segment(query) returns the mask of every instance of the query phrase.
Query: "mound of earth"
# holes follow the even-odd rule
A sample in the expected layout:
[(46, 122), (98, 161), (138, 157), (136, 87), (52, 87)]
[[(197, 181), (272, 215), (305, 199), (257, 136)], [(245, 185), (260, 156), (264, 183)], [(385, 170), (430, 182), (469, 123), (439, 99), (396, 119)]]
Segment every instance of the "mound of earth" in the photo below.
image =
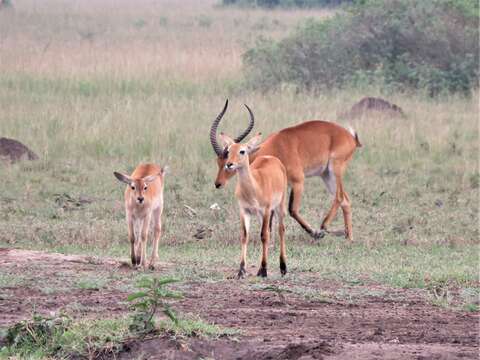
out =
[(26, 146), (20, 142), (16, 140), (3, 137), (0, 140), (0, 159), (6, 160), (12, 163), (17, 162), (23, 160), (38, 160), (38, 156), (31, 150)]
[(381, 98), (371, 97), (364, 97), (358, 102), (353, 105), (350, 110), (343, 114), (342, 117), (346, 119), (354, 119), (359, 118), (370, 115), (375, 113), (390, 117), (405, 117), (403, 110), (398, 106), (387, 101)]

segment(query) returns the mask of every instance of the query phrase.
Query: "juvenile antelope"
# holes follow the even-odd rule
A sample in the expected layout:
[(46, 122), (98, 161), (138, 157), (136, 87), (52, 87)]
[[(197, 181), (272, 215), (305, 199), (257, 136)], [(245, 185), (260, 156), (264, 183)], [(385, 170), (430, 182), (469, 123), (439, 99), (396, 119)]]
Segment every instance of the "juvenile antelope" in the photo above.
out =
[[(291, 191), (289, 202), (289, 213), (301, 226), (308, 233), (315, 238), (323, 237), (340, 206), (343, 212), (345, 228), (345, 236), (349, 241), (353, 241), (351, 202), (343, 184), (343, 176), (356, 148), (362, 146), (356, 132), (352, 129), (346, 129), (334, 123), (323, 121), (315, 120), (301, 123), (295, 126), (289, 127), (272, 134), (264, 141), (258, 151), (250, 156), (250, 161), (255, 161), (257, 157), (268, 155), (278, 158), (285, 167)], [(322, 178), (328, 190), (334, 197), (331, 207), (321, 224), (320, 230), (316, 230), (301, 216), (299, 211), (306, 177), (318, 176)], [(217, 129), (220, 122), (227, 109), (228, 99), (223, 109), (212, 124), (210, 132), (210, 141), (217, 156), (218, 172), (215, 182), (216, 188), (222, 188), (232, 175), (225, 167), (227, 160), (225, 149), (217, 143)], [(247, 106), (250, 116), (250, 123), (246, 130), (234, 140), (237, 144), (247, 136), (254, 126), (254, 117), (252, 112)]]
[(271, 222), (274, 215), (278, 216), (278, 228), (280, 240), (280, 269), (283, 276), (287, 273), (286, 259), (284, 218), (286, 211), (285, 203), (287, 184), (286, 170), (280, 160), (272, 156), (258, 156), (251, 164), (248, 156), (257, 150), (261, 140), (260, 133), (245, 144), (239, 144), (226, 135), (221, 134), (220, 138), (225, 148), (225, 170), (230, 173), (236, 173), (238, 177), (235, 194), (240, 208), (241, 230), (241, 258), (238, 278), (244, 277), (246, 273), (245, 269), (247, 248), (249, 237), (250, 218), (255, 215), (262, 219), (261, 236), (263, 249), (261, 263), (257, 276), (267, 277), (268, 242), (270, 238)]
[[(114, 172), (115, 177), (120, 181), (128, 185), (125, 191), (125, 200), (126, 218), (128, 226), (128, 235), (130, 242), (131, 248), (130, 252), (132, 265), (136, 266), (140, 266), (146, 269), (147, 265), (146, 252), (147, 240), (150, 223), (153, 216), (154, 226), (154, 238), (153, 247), (150, 260), (148, 265), (152, 270), (155, 266), (155, 263), (158, 259), (158, 245), (162, 227), (161, 221), (161, 217), (163, 210), (163, 193), (164, 177), (166, 169), (154, 164), (139, 164), (130, 176), (118, 172)], [(140, 235), (140, 239), (135, 235), (135, 228), (141, 228)]]

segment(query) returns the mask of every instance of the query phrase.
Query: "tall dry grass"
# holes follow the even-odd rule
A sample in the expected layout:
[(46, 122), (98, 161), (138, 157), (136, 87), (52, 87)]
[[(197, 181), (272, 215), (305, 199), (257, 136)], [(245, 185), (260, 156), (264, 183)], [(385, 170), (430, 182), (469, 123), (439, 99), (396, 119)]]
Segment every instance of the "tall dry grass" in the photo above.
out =
[(0, 33), (4, 35), (1, 42), (1, 65), (4, 70), (12, 71), (31, 72), (38, 75), (59, 75), (73, 77), (84, 76), (111, 75), (118, 79), (137, 77), (179, 78), (191, 81), (205, 81), (237, 76), (241, 66), (241, 55), (246, 45), (253, 42), (257, 36), (263, 34), (276, 37), (283, 36), (300, 18), (329, 16), (332, 12), (320, 10), (278, 11), (227, 9), (217, 6), (217, 0), (187, 1), (162, 0), (158, 1), (141, 0), (132, 2), (124, 0), (72, 1), (49, 0), (40, 2), (29, 0), (15, 3), (15, 11), (0, 12)]

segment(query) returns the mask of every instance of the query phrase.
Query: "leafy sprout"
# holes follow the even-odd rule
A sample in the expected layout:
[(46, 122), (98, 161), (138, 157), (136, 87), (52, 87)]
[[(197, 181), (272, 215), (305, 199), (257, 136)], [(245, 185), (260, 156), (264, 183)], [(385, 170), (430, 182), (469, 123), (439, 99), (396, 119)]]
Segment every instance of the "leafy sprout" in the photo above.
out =
[(170, 320), (176, 324), (178, 323), (178, 319), (175, 313), (165, 299), (179, 299), (183, 297), (179, 292), (168, 290), (165, 286), (180, 281), (172, 278), (166, 278), (162, 279), (145, 277), (138, 282), (137, 286), (140, 290), (129, 295), (127, 300), (132, 303), (131, 307), (135, 311), (132, 318), (132, 323), (130, 326), (130, 330), (137, 333), (146, 334), (153, 332), (156, 329), (155, 324), (155, 315), (160, 311), (164, 313)]

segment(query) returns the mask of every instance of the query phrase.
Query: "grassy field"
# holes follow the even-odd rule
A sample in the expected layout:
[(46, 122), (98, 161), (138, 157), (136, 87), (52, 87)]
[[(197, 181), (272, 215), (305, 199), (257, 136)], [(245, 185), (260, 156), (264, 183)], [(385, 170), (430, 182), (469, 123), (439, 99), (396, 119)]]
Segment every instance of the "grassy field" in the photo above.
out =
[[(287, 250), (291, 274), (314, 274), (318, 278), (345, 284), (381, 284), (392, 287), (431, 289), (471, 289), (478, 294), (479, 172), (478, 92), (470, 98), (456, 97), (431, 99), (419, 94), (386, 94), (375, 88), (346, 90), (317, 94), (298, 94), (287, 87), (277, 93), (256, 93), (244, 86), (241, 55), (260, 36), (284, 37), (302, 18), (331, 16), (332, 10), (268, 11), (217, 7), (215, 1), (121, 1), (71, 2), (56, 0), (40, 1), (14, 1), (14, 10), (0, 10), (0, 136), (15, 138), (29, 145), (40, 157), (40, 161), (0, 166), (0, 247), (31, 249), (127, 258), (128, 248), (123, 205), (123, 186), (113, 177), (113, 171), (131, 171), (139, 161), (152, 161), (171, 166), (165, 189), (164, 233), (161, 240), (160, 261), (178, 265), (167, 272), (186, 281), (226, 281), (223, 268), (234, 274), (239, 262), (239, 216), (233, 195), (234, 181), (224, 190), (215, 190), (213, 183), (217, 167), (208, 137), (209, 126), (228, 97), (232, 104), (222, 125), (225, 132), (235, 134), (246, 126), (248, 115), (241, 104), (251, 105), (256, 117), (256, 130), (265, 134), (308, 119), (325, 119), (348, 125), (338, 115), (364, 96), (382, 96), (404, 108), (407, 119), (365, 118), (349, 123), (356, 129), (364, 146), (357, 151), (344, 180), (352, 201), (355, 244), (348, 245), (343, 238), (330, 235), (319, 241), (309, 238), (290, 217), (287, 221)], [(308, 179), (302, 209), (304, 216), (318, 227), (332, 200), (319, 179)], [(0, 287), (16, 286), (22, 280), (5, 272), (0, 279)], [(250, 245), (249, 261), (258, 264), (259, 239)], [(476, 310), (475, 300), (458, 297), (455, 304)], [(199, 228), (209, 229), (206, 239), (198, 240), (193, 236)], [(342, 216), (338, 216), (332, 227), (342, 229)], [(271, 269), (277, 269), (277, 252), (270, 260)], [(216, 202), (221, 210), (209, 207)]]

